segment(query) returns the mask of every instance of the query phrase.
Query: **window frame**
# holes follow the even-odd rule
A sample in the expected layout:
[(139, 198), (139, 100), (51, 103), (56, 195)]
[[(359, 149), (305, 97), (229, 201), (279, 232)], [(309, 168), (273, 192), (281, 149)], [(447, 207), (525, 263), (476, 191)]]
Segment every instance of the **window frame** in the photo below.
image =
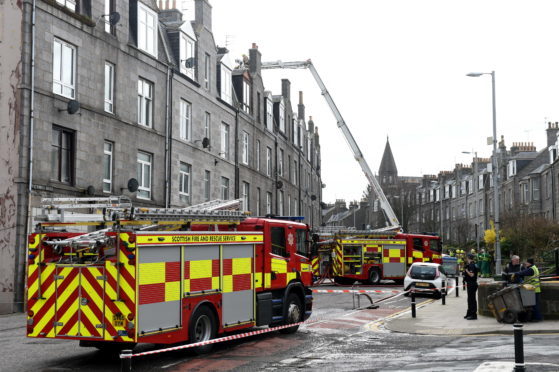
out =
[[(137, 1), (137, 32), (138, 38), (137, 45), (138, 49), (147, 53), (157, 58), (158, 52), (158, 14), (154, 11), (142, 3)], [(146, 14), (145, 22), (146, 23), (142, 22), (142, 13)], [(151, 17), (152, 22), (151, 22), (151, 27), (147, 24)], [(142, 32), (142, 25), (145, 24), (145, 32)], [(150, 27), (153, 31), (154, 34), (150, 35)], [(150, 48), (149, 40), (151, 39), (152, 47)]]
[[(153, 154), (143, 151), (139, 150), (137, 153), (137, 167), (138, 175), (137, 173), (139, 187), (138, 187), (137, 198), (147, 200), (152, 200), (152, 189), (153, 181), (152, 183), (153, 175)], [(144, 183), (145, 175), (145, 170), (146, 166), (149, 171), (149, 176), (148, 178), (149, 184), (147, 187)], [(144, 160), (140, 159), (140, 155), (145, 155), (149, 160)], [(142, 195), (142, 193), (147, 193), (147, 196)], [(141, 168), (141, 174), (139, 173)]]
[(180, 200), (190, 205), (191, 204), (192, 184), (192, 165), (188, 163), (180, 161), (179, 164), (179, 196)]
[[(75, 147), (75, 131), (59, 126), (53, 125), (51, 133), (51, 179), (57, 182), (70, 185), (74, 185), (75, 179)], [(54, 141), (54, 131), (59, 133), (57, 136), (58, 141), (55, 145)], [(66, 158), (66, 165), (64, 165), (64, 158)], [(56, 165), (53, 164), (56, 159)]]
[(266, 175), (270, 177), (272, 173), (272, 166), (273, 168), (272, 159), (272, 150), (269, 146), (265, 147), (267, 148), (266, 157), (267, 155), (266, 162)]
[[(55, 37), (53, 43), (53, 65), (52, 69), (53, 73), (53, 85), (52, 89), (53, 93), (70, 99), (75, 99), (76, 95), (77, 57), (77, 47), (61, 39)], [(63, 70), (65, 70), (64, 55), (64, 48), (71, 50), (71, 71), (70, 82), (64, 81)], [(60, 44), (60, 54), (57, 59), (56, 50), (56, 44)], [(59, 70), (59, 80), (56, 79), (57, 74), (55, 69), (57, 66)], [(69, 89), (71, 94), (66, 94), (65, 89)], [(57, 86), (59, 87), (59, 91), (57, 91)]]
[[(105, 140), (103, 148), (103, 193), (112, 193), (113, 170), (114, 168), (113, 161), (114, 163), (114, 143), (110, 141)], [(105, 159), (106, 155), (109, 158), (108, 163), (109, 167), (108, 172), (110, 178), (105, 178), (106, 172), (106, 167)], [(107, 150), (107, 145), (110, 145), (110, 150)], [(108, 185), (108, 189), (106, 189), (105, 185)]]
[[(138, 81), (138, 111), (137, 113), (138, 117), (137, 124), (149, 128), (153, 128), (154, 90), (154, 83), (139, 76)], [(145, 89), (147, 86), (149, 89), (149, 96), (145, 95)]]
[(230, 182), (229, 178), (222, 176), (221, 179), (221, 186), (220, 184), (221, 191), (220, 195), (222, 200), (229, 200), (229, 194)]
[(207, 53), (205, 53), (204, 58), (204, 88), (209, 91), (211, 86), (211, 56)]
[(192, 104), (188, 101), (182, 98), (180, 99), (179, 127), (179, 135), (181, 140), (186, 141), (191, 141), (192, 135)]
[(243, 205), (242, 206), (244, 211), (250, 211), (250, 184), (247, 182), (243, 181), (242, 183), (241, 194), (242, 192), (241, 197)]
[(209, 201), (211, 198), (211, 173), (209, 170), (205, 170), (204, 175), (204, 197), (205, 201)]
[(221, 87), (221, 99), (227, 103), (231, 105), (232, 103), (232, 70), (222, 63), (221, 66), (221, 79), (220, 83)]
[[(104, 111), (109, 113), (114, 114), (114, 109), (115, 75), (115, 64), (105, 60), (104, 70), (105, 80), (104, 85), (105, 83), (104, 92)], [(107, 68), (109, 68), (109, 76), (107, 76)], [(109, 86), (107, 88), (107, 82)]]
[[(196, 58), (195, 53), (196, 41), (194, 40), (185, 33), (181, 32), (179, 42), (180, 43), (179, 48), (180, 58), (179, 71), (194, 81), (196, 72)], [(186, 61), (192, 57), (193, 63), (192, 67), (186, 67)]]
[(248, 165), (249, 165), (249, 133), (245, 131), (242, 131), (242, 156), (241, 160), (243, 164)]
[(251, 88), (250, 83), (246, 80), (243, 79), (243, 100), (242, 105), (243, 111), (247, 113), (247, 114), (251, 114)]
[(228, 124), (223, 122), (222, 121), (221, 130), (221, 149), (220, 156), (224, 159), (229, 160), (230, 154), (230, 128)]

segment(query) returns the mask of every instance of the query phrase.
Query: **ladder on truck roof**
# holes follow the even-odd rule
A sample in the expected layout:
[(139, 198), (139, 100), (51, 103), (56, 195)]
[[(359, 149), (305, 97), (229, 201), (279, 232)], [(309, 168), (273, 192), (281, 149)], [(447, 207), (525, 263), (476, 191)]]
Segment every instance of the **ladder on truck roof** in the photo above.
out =
[[(99, 225), (105, 224), (109, 225), (113, 224), (133, 226), (143, 229), (153, 228), (159, 225), (214, 224), (238, 224), (246, 218), (247, 214), (240, 210), (241, 199), (229, 200), (215, 200), (183, 208), (132, 207), (130, 199), (126, 197), (108, 197), (106, 198), (45, 198), (41, 200), (42, 207), (50, 212), (57, 209), (58, 213), (47, 213), (35, 218), (43, 226), (66, 224)], [(82, 209), (97, 210), (92, 213), (68, 213), (68, 209)]]

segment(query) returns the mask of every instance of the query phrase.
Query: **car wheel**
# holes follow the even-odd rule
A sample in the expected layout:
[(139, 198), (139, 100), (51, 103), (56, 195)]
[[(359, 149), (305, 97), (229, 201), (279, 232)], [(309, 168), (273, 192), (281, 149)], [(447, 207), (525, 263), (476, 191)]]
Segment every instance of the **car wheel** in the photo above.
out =
[[(207, 341), (215, 337), (217, 329), (217, 322), (213, 313), (208, 306), (200, 306), (191, 317), (189, 327), (189, 342), (192, 343)], [(207, 344), (209, 345), (204, 345), (193, 348), (193, 351), (197, 354), (203, 354), (209, 352), (212, 348), (214, 344)]]
[[(301, 322), (303, 318), (303, 309), (299, 297), (294, 293), (290, 293), (287, 298), (287, 305), (284, 324), (289, 324)], [(279, 330), (280, 333), (287, 334), (295, 333), (298, 329), (299, 325)]]

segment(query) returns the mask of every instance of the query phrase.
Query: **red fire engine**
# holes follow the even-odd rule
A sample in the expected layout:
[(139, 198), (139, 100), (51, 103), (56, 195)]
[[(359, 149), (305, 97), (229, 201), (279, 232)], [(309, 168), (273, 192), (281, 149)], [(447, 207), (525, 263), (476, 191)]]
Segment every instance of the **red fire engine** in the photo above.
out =
[(426, 234), (412, 234), (392, 232), (379, 232), (349, 230), (345, 231), (341, 230), (333, 233), (321, 233), (316, 236), (312, 263), (314, 277), (332, 277), (337, 284), (352, 285), (356, 280), (369, 284), (377, 284), (382, 279), (390, 279), (399, 283), (403, 282), (408, 266), (415, 262), (435, 262), (440, 263), (442, 258), (442, 247), (440, 237)]
[[(186, 209), (133, 208), (128, 199), (108, 198), (44, 199), (47, 209), (59, 211), (44, 215), (35, 232), (28, 237), (28, 312), (27, 337), (72, 339), (79, 340), (82, 346), (109, 347), (126, 347), (136, 343), (153, 343), (162, 344), (205, 341), (223, 333), (255, 326), (292, 324), (305, 320), (310, 316), (312, 308), (312, 293), (308, 287), (312, 282), (308, 225), (294, 221), (268, 218), (250, 218), (238, 211), (218, 210), (231, 203), (210, 203)], [(102, 213), (92, 214), (67, 213), (70, 208), (102, 209)], [(283, 330), (294, 333), (298, 325)], [(83, 231), (94, 228), (93, 232)]]

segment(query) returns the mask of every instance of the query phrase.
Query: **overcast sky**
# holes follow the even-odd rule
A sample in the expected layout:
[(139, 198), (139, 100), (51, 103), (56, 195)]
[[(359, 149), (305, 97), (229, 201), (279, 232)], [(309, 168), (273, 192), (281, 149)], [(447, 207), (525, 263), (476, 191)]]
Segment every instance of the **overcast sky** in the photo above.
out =
[[(232, 61), (248, 51), (252, 42), (258, 43), (264, 61), (312, 60), (373, 171), (377, 173), (388, 135), (400, 176), (419, 176), (453, 169), (455, 163), (470, 163), (473, 156), (461, 154), (472, 149), (487, 158), (492, 150), (486, 139), (492, 135), (491, 77), (467, 78), (465, 73), (496, 71), (497, 123), (498, 137), (504, 135), (507, 148), (514, 142), (533, 142), (539, 150), (546, 146), (546, 121), (559, 121), (559, 30), (557, 26), (559, 1), (499, 1), (343, 0), (209, 0), (213, 7), (213, 31), (217, 45), (225, 45), (227, 36)], [(304, 92), (307, 116), (311, 115), (319, 129), (322, 154), (323, 199), (328, 203), (340, 198), (347, 201), (361, 198), (367, 182), (337, 126), (310, 73), (304, 70), (264, 71), (265, 86), (275, 94), (281, 94), (281, 78), (289, 78), (292, 84), (292, 97), (297, 97), (299, 89)]]

